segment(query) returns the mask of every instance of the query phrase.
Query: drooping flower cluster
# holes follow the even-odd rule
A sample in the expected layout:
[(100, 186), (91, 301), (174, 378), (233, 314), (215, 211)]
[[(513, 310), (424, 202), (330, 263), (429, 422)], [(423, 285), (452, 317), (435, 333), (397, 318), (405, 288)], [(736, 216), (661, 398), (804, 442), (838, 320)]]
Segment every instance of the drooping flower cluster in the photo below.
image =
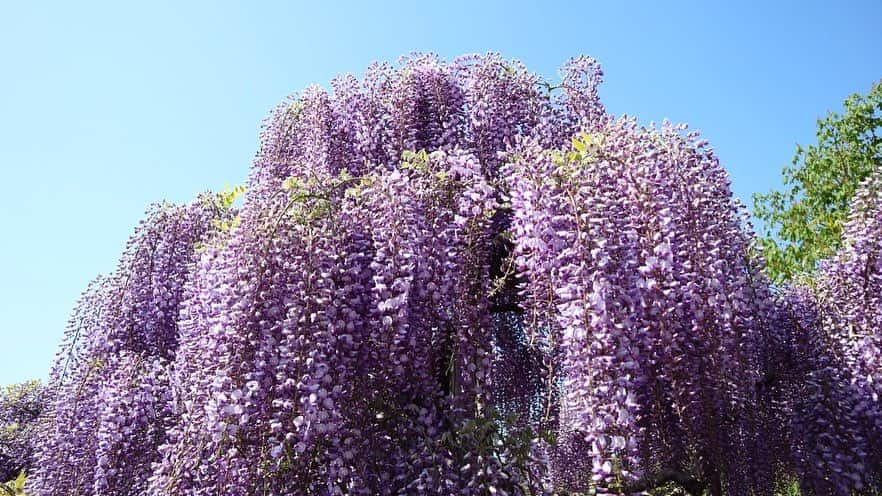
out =
[[(76, 310), (50, 382), (55, 393), (42, 437), (32, 491), (39, 495), (145, 495), (546, 494), (557, 491), (633, 494), (673, 480), (695, 493), (769, 494), (776, 478), (796, 472), (819, 494), (842, 484), (814, 468), (829, 436), (816, 428), (851, 406), (834, 432), (853, 433), (873, 419), (880, 370), (871, 352), (878, 308), (853, 321), (858, 332), (839, 327), (847, 316), (823, 317), (807, 291), (776, 299), (764, 278), (750, 232), (715, 155), (697, 135), (666, 124), (659, 130), (607, 115), (596, 94), (602, 73), (592, 58), (568, 61), (557, 86), (493, 54), (461, 57), (449, 64), (431, 55), (411, 55), (398, 66), (374, 64), (361, 81), (349, 75), (333, 80), (330, 92), (314, 86), (276, 108), (265, 124), (242, 209), (231, 211), (229, 196), (182, 207), (158, 206), (135, 232), (116, 273), (92, 283)], [(823, 470), (870, 484), (859, 464), (878, 463), (866, 438), (853, 453), (824, 460)], [(842, 285), (830, 298), (853, 299), (843, 310), (861, 316), (854, 290)], [(854, 227), (864, 233), (861, 254), (869, 251), (875, 227)], [(840, 363), (859, 374), (838, 374)]]
[(750, 242), (729, 189), (728, 178), (708, 148), (693, 135), (682, 136), (668, 125), (658, 132), (637, 127), (633, 120), (624, 119), (575, 139), (572, 152), (549, 151), (538, 146), (524, 147), (507, 172), (514, 222), (515, 255), (524, 280), (523, 292), (530, 317), (527, 332), (560, 351), (560, 359), (549, 375), (549, 388), (560, 388), (556, 478), (571, 489), (587, 490), (591, 483), (616, 492), (649, 474), (677, 470), (710, 482), (723, 480), (734, 495), (750, 489), (763, 494), (767, 488), (753, 485), (769, 482), (750, 461), (757, 447), (753, 434), (762, 325), (757, 317), (763, 315), (768, 300), (748, 253)]
[(490, 360), (485, 241), (494, 204), (493, 191), (483, 179), (476, 158), (465, 152), (414, 154), (399, 167), (354, 178), (347, 175), (312, 180), (295, 177), (285, 181), (284, 194), (247, 204), (239, 228), (223, 248), (206, 254), (200, 262), (182, 317), (182, 344), (175, 369), (182, 388), (177, 400), (182, 416), (163, 451), (165, 458), (151, 484), (152, 494), (254, 494), (261, 489), (276, 494), (398, 494), (412, 491), (427, 494), (478, 494), (510, 470), (494, 460), (466, 460), (475, 453), (458, 445), (464, 440), (446, 438), (452, 428), (473, 422), (482, 404)]
[(170, 392), (167, 369), (178, 343), (178, 309), (194, 257), (200, 244), (207, 241), (216, 222), (228, 215), (212, 198), (204, 197), (189, 206), (158, 205), (152, 208), (130, 239), (116, 272), (109, 276), (98, 278), (83, 295), (74, 314), (48, 385), (52, 397), (36, 459), (35, 471), (28, 488), (40, 495), (122, 495), (142, 493), (164, 436), (170, 414)]
[(802, 486), (816, 494), (848, 495), (871, 494), (882, 484), (882, 404), (879, 397), (882, 392), (882, 248), (882, 177), (877, 173), (870, 177), (856, 195), (849, 220), (844, 229), (843, 248), (835, 257), (824, 263), (819, 276), (809, 287), (793, 287), (783, 296), (791, 309), (786, 344), (780, 347), (787, 355), (778, 365), (776, 374), (781, 377), (782, 395), (789, 406), (783, 422), (787, 426), (792, 450), (790, 463)]
[(573, 59), (563, 67), (560, 91), (551, 93), (550, 84), (521, 65), (492, 55), (463, 56), (448, 64), (431, 55), (415, 55), (403, 58), (398, 69), (386, 64), (371, 65), (361, 82), (350, 76), (342, 76), (332, 82), (333, 94), (313, 86), (276, 108), (265, 124), (258, 155), (250, 182), (251, 197), (270, 197), (288, 177), (308, 174), (335, 175), (343, 171), (355, 176), (399, 165), (403, 151), (464, 150), (474, 154), (486, 177), (495, 177), (502, 162), (501, 152), (510, 151), (523, 136), (536, 136), (548, 147), (562, 146), (581, 126), (605, 120), (605, 112), (596, 95), (602, 73), (595, 60), (585, 57)]
[[(497, 192), (484, 179), (496, 177), (503, 154), (526, 136), (562, 144), (583, 116), (603, 115), (595, 93), (601, 72), (591, 59), (576, 59), (565, 69), (565, 97), (552, 97), (542, 90), (539, 78), (493, 55), (466, 57), (447, 65), (433, 56), (411, 56), (398, 70), (384, 64), (371, 67), (362, 83), (349, 76), (333, 81), (333, 95), (313, 87), (276, 110), (265, 128), (238, 229), (221, 249), (211, 251), (200, 261), (181, 315), (182, 342), (173, 376), (180, 386), (176, 407), (183, 419), (172, 431), (150, 489), (155, 494), (214, 492), (248, 494), (260, 487), (272, 492), (344, 493), (389, 494), (410, 491), (441, 494), (484, 491), (509, 471), (499, 459), (476, 454), (459, 430), (476, 428), (488, 408), (493, 328), (489, 297), (492, 219)], [(518, 487), (517, 479), (498, 483)]]
[(866, 407), (869, 399), (853, 381), (853, 376), (824, 328), (817, 296), (805, 288), (792, 287), (782, 295), (779, 311), (777, 361), (771, 369), (770, 395), (777, 422), (777, 438), (768, 440), (786, 455), (780, 460), (787, 471), (797, 478), (803, 490), (810, 494), (849, 495), (862, 494), (873, 487), (869, 456), (874, 449), (866, 421), (873, 419), (873, 412)]
[(882, 468), (879, 464), (882, 460), (882, 407), (879, 398), (882, 393), (882, 169), (870, 176), (855, 196), (849, 221), (844, 227), (844, 247), (837, 256), (825, 266), (818, 285), (820, 301), (825, 310), (823, 316), (827, 334), (835, 341), (847, 368), (853, 372), (855, 385), (861, 390), (866, 403), (863, 407), (874, 411), (875, 434), (870, 442), (876, 447), (873, 457), (877, 468)]
[(17, 477), (22, 470), (29, 472), (33, 466), (33, 448), (38, 434), (37, 421), (42, 414), (48, 400), (46, 388), (38, 381), (29, 381), (24, 383), (8, 386), (0, 390), (0, 483), (8, 481)]

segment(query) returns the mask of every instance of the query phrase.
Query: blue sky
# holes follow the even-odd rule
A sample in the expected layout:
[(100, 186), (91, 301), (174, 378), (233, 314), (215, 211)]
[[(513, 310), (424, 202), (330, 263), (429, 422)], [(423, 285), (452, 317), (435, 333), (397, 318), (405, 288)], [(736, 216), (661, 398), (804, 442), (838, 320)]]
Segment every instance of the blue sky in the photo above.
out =
[(149, 203), (163, 198), (184, 203), (201, 191), (244, 182), (255, 149), (260, 121), (279, 100), (311, 83), (325, 84), (341, 71), (360, 74), (372, 60), (393, 60), (411, 51), (433, 51), (449, 59), (464, 53), (498, 51), (551, 78), (568, 57), (585, 53), (601, 61), (606, 75), (600, 94), (611, 113), (637, 115), (643, 123), (667, 117), (703, 131), (732, 175), (734, 193), (744, 199), (780, 184), (780, 168), (791, 160), (796, 143), (812, 143), (816, 119), (853, 92), (866, 92), (882, 75), (882, 2), (587, 2), (470, 1), (430, 2), (246, 2), (1, 2), (0, 9), (0, 219), (4, 224), (0, 241), (0, 385), (45, 375), (78, 294), (95, 275), (113, 269), (124, 242)]

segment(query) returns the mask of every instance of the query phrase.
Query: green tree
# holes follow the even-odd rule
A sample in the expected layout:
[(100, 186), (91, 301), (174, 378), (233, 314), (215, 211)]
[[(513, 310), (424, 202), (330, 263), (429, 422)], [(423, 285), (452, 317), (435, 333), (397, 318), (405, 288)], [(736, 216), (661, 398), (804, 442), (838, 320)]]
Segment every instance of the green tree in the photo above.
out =
[(829, 112), (826, 117), (817, 121), (817, 144), (803, 148), (799, 144), (791, 165), (783, 169), (783, 190), (754, 195), (754, 215), (764, 223), (761, 241), (771, 277), (778, 282), (789, 280), (800, 274), (814, 271), (818, 261), (833, 255), (840, 245), (842, 225), (848, 214), (850, 200), (861, 183), (875, 167), (882, 167), (882, 79), (874, 84), (866, 95), (853, 94), (844, 101), (844, 114)]

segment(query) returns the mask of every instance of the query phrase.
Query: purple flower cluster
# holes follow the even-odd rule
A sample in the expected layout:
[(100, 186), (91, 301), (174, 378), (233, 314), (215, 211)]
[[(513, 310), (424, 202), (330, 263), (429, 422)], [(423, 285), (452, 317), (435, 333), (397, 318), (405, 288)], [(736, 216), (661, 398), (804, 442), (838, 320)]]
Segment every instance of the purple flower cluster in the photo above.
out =
[(93, 282), (81, 298), (67, 331), (48, 385), (52, 400), (47, 409), (44, 432), (40, 439), (33, 476), (29, 480), (29, 490), (43, 495), (133, 495), (142, 493), (159, 445), (164, 440), (170, 404), (167, 363), (175, 354), (178, 342), (178, 310), (186, 281), (199, 244), (208, 240), (215, 222), (230, 214), (220, 211), (212, 198), (204, 197), (189, 206), (157, 205), (150, 210), (129, 241), (116, 272)]
[(768, 480), (752, 462), (756, 431), (758, 356), (763, 347), (761, 317), (770, 298), (749, 255), (751, 240), (742, 225), (742, 213), (731, 197), (728, 178), (707, 146), (693, 133), (684, 136), (668, 124), (658, 131), (639, 127), (627, 117), (574, 137), (573, 150), (557, 151), (535, 145), (523, 147), (505, 173), (513, 214), (513, 237), (528, 317), (527, 333), (561, 355), (548, 374), (548, 390), (559, 390), (560, 399), (556, 416), (558, 443), (552, 467), (559, 485), (572, 490), (624, 491), (629, 482), (672, 469), (726, 485), (734, 495), (749, 489), (763, 494), (768, 488), (754, 486)]
[(529, 72), (519, 63), (506, 60), (495, 54), (463, 56), (448, 64), (433, 55), (414, 54), (401, 59), (398, 69), (384, 63), (370, 66), (361, 82), (350, 76), (341, 76), (333, 81), (331, 94), (318, 87), (311, 87), (278, 106), (265, 122), (260, 148), (250, 180), (251, 197), (271, 196), (288, 177), (308, 174), (333, 175), (345, 171), (354, 176), (397, 166), (404, 151), (467, 150), (476, 156), (486, 177), (495, 177), (503, 160), (499, 153), (509, 151), (525, 136), (539, 136), (545, 146), (562, 146), (585, 122), (605, 119), (605, 113), (596, 93), (603, 73), (593, 59), (582, 57), (571, 60), (562, 69), (563, 80), (558, 91), (542, 78)]
[(796, 474), (817, 495), (871, 486), (870, 467), (879, 465), (879, 356), (878, 197), (865, 192), (855, 210), (876, 212), (850, 224), (848, 248), (824, 270), (825, 291), (793, 290), (778, 298), (769, 286), (743, 210), (731, 196), (728, 177), (705, 141), (681, 127), (642, 128), (632, 119), (607, 115), (596, 94), (603, 73), (596, 62), (583, 56), (565, 64), (558, 86), (497, 55), (470, 55), (446, 62), (433, 55), (412, 54), (396, 65), (373, 64), (362, 79), (342, 75), (326, 89), (311, 87), (276, 108), (265, 123), (242, 209), (232, 210), (228, 199), (203, 197), (190, 207), (156, 206), (135, 232), (116, 273), (93, 282), (78, 305), (51, 377), (53, 400), (45, 418), (31, 490), (39, 495), (420, 495), (549, 494), (553, 492), (639, 493), (672, 480), (714, 494), (770, 494), (776, 480)]
[(493, 190), (484, 180), (477, 160), (467, 152), (438, 152), (409, 155), (398, 167), (355, 177), (346, 175), (285, 180), (282, 193), (266, 198), (249, 198), (240, 226), (222, 248), (209, 250), (198, 263), (181, 316), (181, 344), (172, 377), (179, 382), (176, 403), (180, 418), (162, 449), (163, 459), (151, 481), (150, 494), (313, 494), (397, 494), (411, 491), (426, 494), (478, 494), (508, 472), (497, 459), (465, 460), (475, 454), (448, 437), (452, 429), (474, 420), (485, 401), (491, 342), (487, 293), (486, 240), (494, 207)]
[(775, 369), (781, 379), (779, 396), (786, 406), (781, 424), (786, 427), (792, 453), (789, 461), (802, 486), (818, 494), (844, 495), (871, 494), (882, 484), (882, 358), (882, 215), (882, 177), (877, 173), (869, 178), (855, 196), (850, 217), (844, 229), (843, 247), (835, 257), (823, 263), (819, 276), (801, 287), (790, 288), (782, 297), (788, 313), (781, 329), (782, 343), (778, 347), (784, 355)]
[(15, 479), (22, 470), (29, 472), (33, 466), (34, 446), (38, 433), (38, 421), (44, 410), (48, 401), (47, 389), (37, 380), (0, 388), (0, 483)]

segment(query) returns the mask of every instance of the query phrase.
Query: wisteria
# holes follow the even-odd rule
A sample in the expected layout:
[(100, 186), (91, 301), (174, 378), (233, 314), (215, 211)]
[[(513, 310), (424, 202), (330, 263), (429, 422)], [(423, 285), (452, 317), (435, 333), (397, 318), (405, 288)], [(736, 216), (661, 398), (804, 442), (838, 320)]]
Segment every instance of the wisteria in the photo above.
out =
[(220, 202), (206, 195), (187, 207), (162, 204), (153, 207), (130, 239), (116, 272), (96, 279), (83, 295), (74, 314), (48, 385), (51, 398), (43, 438), (39, 444), (33, 477), (28, 487), (38, 494), (64, 495), (91, 494), (121, 495), (142, 493), (159, 445), (164, 439), (171, 406), (167, 371), (169, 359), (175, 354), (179, 337), (177, 318), (184, 285), (200, 244), (211, 240), (210, 233), (230, 215)]
[(749, 257), (750, 240), (744, 231), (725, 176), (711, 152), (693, 134), (683, 137), (668, 125), (657, 131), (639, 128), (632, 119), (623, 119), (595, 132), (575, 138), (573, 151), (564, 152), (526, 145), (508, 170), (516, 257), (522, 274), (531, 337), (552, 343), (561, 356), (551, 364), (549, 388), (562, 387), (556, 422), (559, 440), (555, 472), (560, 481), (585, 491), (592, 482), (608, 490), (624, 490), (631, 481), (664, 471), (679, 471), (728, 488), (730, 493), (767, 492), (762, 465), (754, 466), (757, 402), (756, 387), (760, 365), (756, 360), (763, 347), (761, 318), (769, 301), (759, 273)]
[(34, 465), (34, 446), (39, 435), (38, 426), (38, 421), (46, 406), (48, 400), (47, 389), (38, 381), (30, 381), (25, 383), (8, 386), (0, 391), (0, 483), (8, 481), (17, 477), (21, 471), (29, 472)]
[(556, 84), (496, 54), (463, 56), (448, 63), (435, 55), (411, 54), (396, 64), (373, 64), (361, 79), (341, 75), (327, 88), (311, 87), (279, 104), (266, 121), (240, 209), (232, 206), (234, 194), (201, 196), (189, 206), (156, 205), (135, 231), (115, 272), (92, 282), (75, 309), (48, 386), (53, 400), (43, 416), (31, 491), (39, 495), (444, 495), (637, 494), (671, 483), (694, 495), (760, 495), (793, 476), (812, 494), (848, 494), (878, 485), (882, 423), (880, 411), (879, 200), (877, 183), (869, 183), (857, 203), (844, 252), (828, 264), (816, 288), (770, 286), (746, 214), (731, 193), (726, 173), (708, 143), (682, 125), (640, 126), (635, 118), (609, 116), (597, 94), (603, 74), (597, 62), (585, 56), (567, 61)]
[(882, 483), (882, 404), (880, 400), (882, 373), (882, 292), (882, 178), (877, 170), (864, 184), (853, 201), (850, 218), (844, 229), (843, 248), (834, 258), (824, 263), (819, 277), (805, 288), (792, 288), (786, 295), (794, 314), (789, 346), (783, 347), (793, 355), (790, 362), (780, 368), (780, 375), (791, 375), (787, 391), (791, 394), (792, 410), (789, 418), (792, 443), (794, 468), (803, 485), (818, 494), (876, 494)]

